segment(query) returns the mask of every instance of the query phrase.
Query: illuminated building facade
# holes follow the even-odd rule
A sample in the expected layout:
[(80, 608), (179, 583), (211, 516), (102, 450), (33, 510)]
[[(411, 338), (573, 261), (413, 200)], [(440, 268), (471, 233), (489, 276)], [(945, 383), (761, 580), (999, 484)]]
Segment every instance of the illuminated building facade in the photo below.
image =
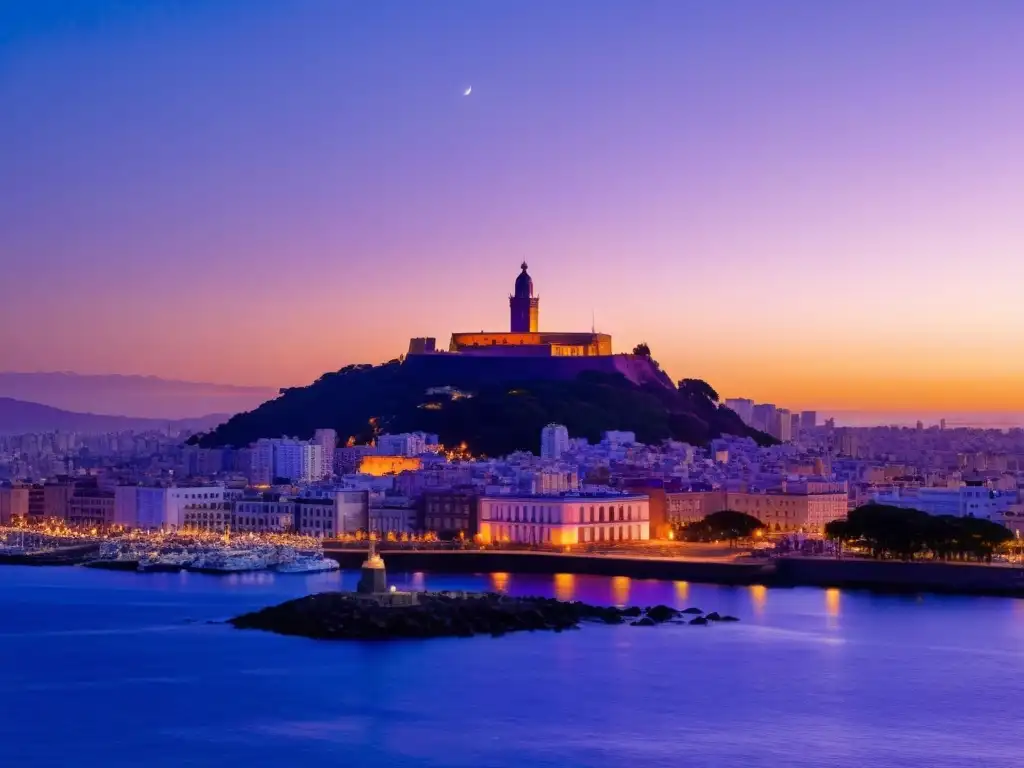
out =
[(665, 495), (665, 520), (672, 525), (684, 525), (696, 522), (713, 513), (725, 510), (737, 511), (754, 517), (764, 524), (769, 533), (799, 533), (821, 534), (828, 522), (846, 518), (848, 511), (848, 493), (845, 483), (805, 482), (786, 484), (785, 488), (762, 491), (734, 491), (718, 490), (712, 491), (670, 492)]
[(0, 525), (9, 525), (16, 519), (27, 519), (29, 514), (29, 486), (0, 486)]
[(500, 542), (562, 546), (587, 543), (646, 540), (650, 538), (650, 513), (648, 496), (639, 494), (619, 495), (608, 494), (600, 495), (568, 494), (562, 495), (482, 496), (479, 502), (480, 536), (485, 543)]
[(421, 458), (396, 455), (365, 455), (360, 460), (358, 473), (376, 476), (393, 475), (406, 471), (416, 471), (422, 468)]

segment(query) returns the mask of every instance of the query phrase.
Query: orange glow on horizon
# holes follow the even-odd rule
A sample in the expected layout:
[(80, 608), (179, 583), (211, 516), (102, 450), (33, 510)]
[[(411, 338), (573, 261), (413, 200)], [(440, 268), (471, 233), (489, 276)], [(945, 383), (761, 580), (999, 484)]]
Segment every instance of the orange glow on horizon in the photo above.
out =
[[(970, 318), (913, 303), (875, 316), (866, 300), (853, 307), (847, 300), (848, 320), (823, 321), (812, 329), (798, 324), (775, 306), (754, 304), (723, 321), (720, 304), (736, 297), (709, 288), (687, 296), (696, 303), (694, 325), (683, 341), (673, 332), (670, 313), (640, 312), (670, 300), (656, 290), (621, 285), (621, 305), (614, 316), (599, 320), (599, 331), (611, 334), (615, 351), (625, 351), (646, 339), (656, 360), (674, 381), (688, 376), (706, 380), (724, 397), (746, 397), (792, 409), (983, 413), (1024, 411), (1024, 358), (1013, 354), (1017, 342), (1013, 330), (1022, 326), (998, 293), (990, 299), (994, 309), (979, 308)], [(110, 341), (98, 349), (73, 336), (56, 336), (47, 346), (23, 344), (9, 365), (23, 369), (71, 368), (81, 373), (122, 372), (266, 388), (269, 399), (279, 387), (307, 386), (324, 374), (354, 363), (380, 364), (404, 354), (411, 336), (433, 335), (444, 348), (452, 332), (467, 324), (499, 330), (507, 326), (509, 265), (519, 263), (514, 253), (457, 290), (464, 303), (452, 302), (452, 309), (432, 314), (426, 296), (453, 294), (448, 274), (431, 269), (429, 275), (411, 269), (389, 287), (395, 292), (395, 304), (409, 313), (386, 327), (361, 326), (359, 335), (338, 330), (297, 346), (292, 340), (304, 333), (303, 318), (286, 319), (261, 339), (265, 353), (257, 356), (226, 353), (223, 344), (197, 351), (186, 332), (152, 345), (148, 334), (126, 334), (127, 325), (112, 316), (90, 330)], [(604, 295), (611, 285), (593, 278), (546, 295), (541, 329), (588, 330), (593, 297)], [(251, 310), (260, 301), (245, 293), (237, 305), (220, 297), (202, 316), (182, 318), (175, 308), (153, 315), (152, 323), (165, 325), (187, 321), (218, 328), (224, 341), (250, 333)], [(537, 285), (558, 287), (568, 266), (552, 262), (538, 264)], [(311, 301), (333, 301), (333, 277), (326, 276), (308, 289)], [(361, 317), (356, 307), (337, 308), (333, 328), (349, 328)], [(939, 294), (932, 298), (951, 302), (958, 297)]]

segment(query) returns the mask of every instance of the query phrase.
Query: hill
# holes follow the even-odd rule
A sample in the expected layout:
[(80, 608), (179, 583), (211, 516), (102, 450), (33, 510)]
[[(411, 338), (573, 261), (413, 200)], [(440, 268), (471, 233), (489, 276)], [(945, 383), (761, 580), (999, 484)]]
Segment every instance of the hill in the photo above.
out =
[[(416, 357), (377, 366), (356, 365), (325, 375), (309, 386), (284, 390), (281, 395), (251, 412), (238, 414), (210, 433), (192, 440), (206, 447), (232, 445), (240, 448), (262, 437), (296, 436), (307, 440), (317, 428), (335, 428), (343, 441), (352, 436), (358, 444), (370, 440), (376, 432), (426, 431), (438, 434), (443, 444), (453, 446), (465, 442), (472, 453), (494, 456), (521, 450), (539, 452), (540, 430), (551, 421), (567, 425), (571, 435), (598, 441), (605, 430), (633, 430), (640, 442), (657, 443), (669, 438), (701, 445), (722, 434), (749, 435), (766, 444), (773, 439), (746, 427), (735, 413), (717, 404), (718, 395), (704, 381), (684, 380), (677, 388), (662, 374), (637, 383), (620, 373), (601, 370), (581, 370), (570, 378), (548, 377), (517, 378), (510, 367), (493, 365), (495, 359), (450, 356), (451, 364), (441, 362), (448, 356), (438, 355), (426, 366)], [(443, 387), (455, 388), (457, 393), (435, 391)], [(658, 370), (656, 363), (646, 361), (653, 370)], [(550, 371), (564, 370), (553, 364)]]
[(0, 434), (22, 434), (53, 431), (87, 433), (102, 433), (131, 430), (140, 431), (154, 430), (178, 432), (184, 430), (194, 431), (208, 429), (225, 421), (229, 417), (223, 413), (196, 418), (175, 420), (151, 419), (72, 412), (37, 403), (0, 397)]
[(0, 372), (0, 396), (80, 413), (118, 415), (129, 414), (143, 418), (164, 419), (182, 419), (201, 414), (235, 413), (253, 408), (277, 394), (277, 389), (262, 387), (248, 387), (166, 379), (150, 376), (122, 375), (87, 375), (65, 372), (23, 373)]

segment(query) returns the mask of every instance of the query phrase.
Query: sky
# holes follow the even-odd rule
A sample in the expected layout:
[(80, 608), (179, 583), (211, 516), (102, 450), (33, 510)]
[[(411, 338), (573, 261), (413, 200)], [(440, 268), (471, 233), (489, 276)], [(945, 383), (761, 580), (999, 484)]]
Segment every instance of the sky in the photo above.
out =
[(800, 409), (1024, 411), (1024, 6), (1010, 0), (821, 0), (433, 2), (313, 0), (0, 0), (0, 369), (140, 374), (245, 385), (298, 386), (352, 362), (380, 362), (405, 353), (409, 337), (508, 328), (508, 296), (522, 260), (529, 262), (545, 329), (611, 332), (617, 352), (644, 340), (671, 376), (705, 378), (721, 393)]

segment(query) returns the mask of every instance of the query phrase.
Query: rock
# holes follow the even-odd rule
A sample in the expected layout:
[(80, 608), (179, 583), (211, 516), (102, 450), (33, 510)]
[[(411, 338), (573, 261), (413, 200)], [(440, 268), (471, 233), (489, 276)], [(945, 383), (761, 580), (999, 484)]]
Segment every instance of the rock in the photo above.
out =
[(706, 614), (705, 618), (709, 621), (721, 621), (721, 616), (716, 612), (712, 612), (707, 614)]
[[(679, 611), (664, 605), (648, 608), (646, 616), (639, 608), (619, 608), (533, 597), (519, 598), (493, 594), (444, 595), (431, 593), (418, 593), (417, 604), (391, 607), (378, 604), (374, 599), (352, 593), (334, 592), (311, 595), (230, 619), (228, 623), (239, 629), (257, 629), (288, 635), (337, 640), (349, 639), (382, 640), (395, 638), (466, 637), (483, 634), (498, 637), (514, 631), (561, 631), (578, 628), (581, 621), (620, 625), (629, 617), (633, 626), (653, 626), (660, 623), (681, 621)], [(717, 613), (690, 619), (690, 624), (707, 624), (709, 620), (735, 621), (735, 617), (719, 617)]]
[(658, 623), (664, 622), (674, 618), (680, 613), (674, 609), (664, 605), (658, 605), (654, 607), (647, 609), (646, 616)]
[(720, 622), (739, 622), (740, 620), (739, 618), (729, 615), (725, 615), (720, 618)]
[(681, 611), (681, 613), (686, 614), (693, 614), (695, 615), (704, 613), (701, 609), (694, 607), (690, 607)]

